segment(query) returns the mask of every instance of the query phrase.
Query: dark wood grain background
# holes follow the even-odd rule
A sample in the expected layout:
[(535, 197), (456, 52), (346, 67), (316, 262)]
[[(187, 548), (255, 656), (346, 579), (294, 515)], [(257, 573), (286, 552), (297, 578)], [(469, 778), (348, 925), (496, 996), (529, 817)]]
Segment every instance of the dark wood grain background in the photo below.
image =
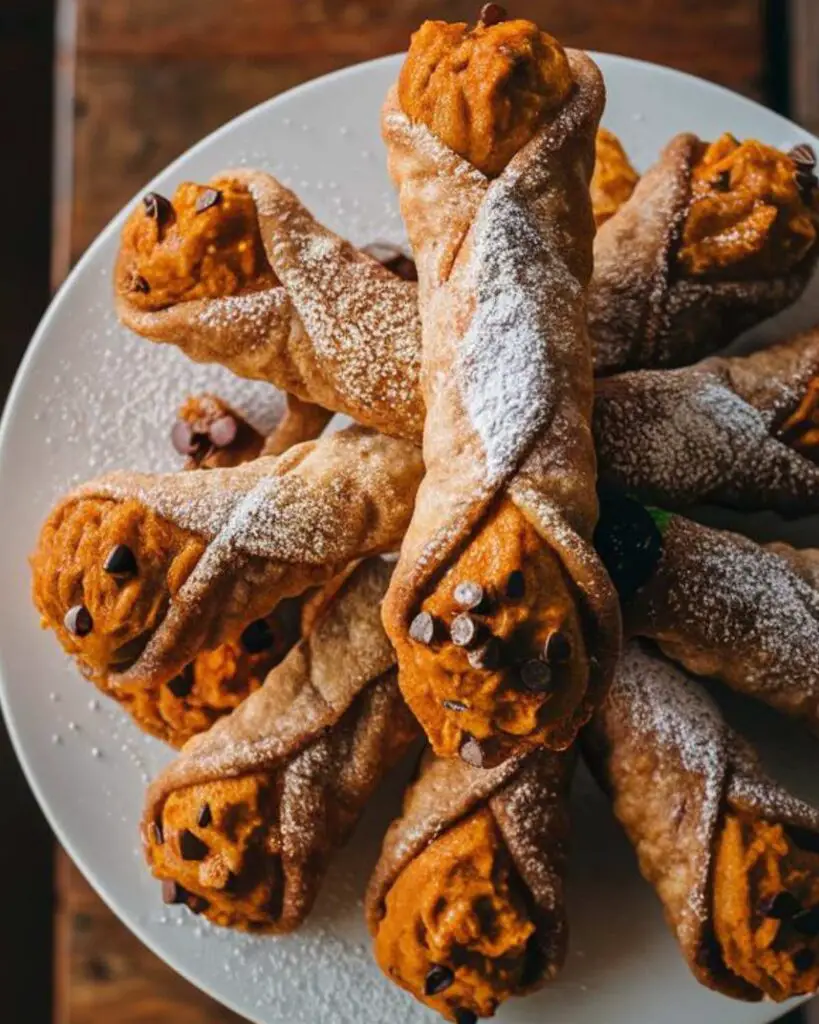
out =
[[(47, 298), (49, 273), (56, 284), (110, 217), (158, 171), (191, 144), (239, 112), (302, 81), (349, 64), (403, 49), (413, 28), (426, 16), (472, 19), (479, 4), (457, 0), (445, 2), (354, 0), (56, 0), (0, 0), (0, 139), (14, 143), (0, 162), (0, 196), (5, 196), (4, 245), (0, 250), (0, 400)], [(0, 832), (22, 838), (22, 843), (0, 844), (0, 870), (11, 895), (11, 923), (0, 924), (0, 1022), (20, 1024), (217, 1024), (238, 1020), (163, 966), (107, 911), (63, 853), (57, 853), (55, 921), (52, 933), (52, 842), (15, 765), (6, 741), (0, 734), (0, 770), (11, 799), (11, 815)], [(806, 125), (819, 123), (819, 0), (518, 0), (513, 13), (533, 17), (567, 43), (630, 55), (684, 69), (796, 114)], [(52, 119), (51, 69), (57, 78)]]

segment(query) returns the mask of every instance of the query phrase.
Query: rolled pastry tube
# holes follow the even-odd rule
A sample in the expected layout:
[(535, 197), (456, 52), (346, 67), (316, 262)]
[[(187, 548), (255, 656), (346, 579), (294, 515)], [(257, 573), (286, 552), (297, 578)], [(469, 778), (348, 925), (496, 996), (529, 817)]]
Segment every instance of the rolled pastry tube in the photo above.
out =
[(391, 570), (382, 560), (363, 561), (326, 603), (313, 629), (242, 705), (206, 733), (191, 740), (149, 788), (143, 822), (143, 839), (148, 865), (161, 883), (164, 902), (184, 905), (219, 925), (260, 933), (287, 933), (300, 925), (311, 910), (329, 862), (348, 837), (379, 783), (409, 748), (420, 731), (399, 696), (394, 654), (380, 624), (380, 605)]
[(713, 357), (686, 369), (658, 371), (633, 371), (596, 382), (594, 432), (602, 486), (623, 490), (648, 503), (679, 510), (693, 504), (711, 503), (746, 510), (772, 510), (790, 518), (819, 512), (819, 332), (815, 330), (743, 357)]
[(782, 1000), (814, 992), (819, 986), (819, 812), (766, 775), (750, 745), (731, 729), (703, 687), (659, 656), (633, 642), (627, 648), (608, 699), (584, 734), (584, 747), (590, 766), (611, 798), (613, 809), (635, 849), (642, 874), (658, 893), (669, 925), (693, 974), (701, 983), (733, 998)]
[[(44, 621), (91, 675), (105, 673), (111, 685), (160, 685), (176, 676), (197, 654), (239, 639), (247, 628), (285, 598), (297, 596), (330, 579), (360, 557), (397, 548), (407, 525), (422, 468), (417, 448), (355, 427), (329, 437), (298, 445), (279, 458), (260, 458), (235, 468), (171, 474), (116, 473), (83, 486), (59, 502), (44, 525), (32, 560), (34, 599)], [(115, 573), (105, 569), (113, 549), (126, 546), (132, 554), (126, 571)]]
[[(426, 410), (423, 446), (426, 473), (384, 608), (385, 625), (398, 653), (402, 691), (440, 757), (460, 756), (485, 767), (543, 744), (556, 750), (567, 747), (606, 689), (619, 641), (617, 601), (589, 543), (596, 515), (594, 455), (590, 431), (592, 373), (584, 298), (591, 271), (592, 216), (589, 189), (596, 129), (605, 96), (599, 70), (584, 53), (568, 52), (531, 22), (510, 20), (474, 26), (427, 21), (415, 35), (405, 63), (382, 111), (382, 132), (418, 272), (422, 329), (421, 384)], [(555, 298), (549, 305), (540, 300), (547, 287)]]
[(654, 639), (665, 653), (694, 674), (711, 677), (805, 724), (814, 731), (819, 730), (819, 674), (815, 654), (819, 640), (819, 552), (811, 549), (797, 550), (780, 543), (764, 546), (732, 532), (713, 529), (676, 515), (648, 509), (628, 498), (604, 501), (596, 542), (622, 598), (625, 635)]
[(673, 138), (615, 215), (601, 226), (594, 243), (595, 272), (589, 294), (589, 329), (594, 340), (596, 373), (604, 375), (629, 369), (688, 365), (728, 344), (744, 331), (783, 310), (798, 298), (812, 275), (817, 253), (817, 199), (814, 153), (806, 144), (785, 153), (753, 139), (741, 142), (726, 133), (711, 145), (686, 132)]
[(457, 760), (443, 760), (427, 756), (406, 795), (402, 814), (391, 824), (370, 884), (365, 905), (377, 963), (389, 978), (447, 1019), (463, 1024), (492, 1014), (508, 997), (532, 992), (556, 976), (566, 956), (567, 932), (564, 893), (569, 826), (568, 795), (575, 760), (573, 751), (558, 753), (541, 750), (491, 769), (477, 769)]

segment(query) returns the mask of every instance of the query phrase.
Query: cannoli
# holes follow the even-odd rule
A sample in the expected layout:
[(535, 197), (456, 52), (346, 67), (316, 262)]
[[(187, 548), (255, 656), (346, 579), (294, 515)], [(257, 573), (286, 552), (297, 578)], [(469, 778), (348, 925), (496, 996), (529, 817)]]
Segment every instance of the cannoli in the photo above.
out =
[(589, 763), (612, 799), (614, 811), (636, 850), (641, 871), (655, 889), (689, 967), (700, 982), (728, 996), (748, 1000), (768, 998), (778, 1001), (813, 992), (819, 987), (819, 812), (765, 775), (752, 748), (725, 721), (719, 709), (699, 684), (658, 656), (633, 643), (627, 647), (608, 698), (583, 736)]
[(596, 372), (603, 375), (628, 369), (687, 365), (728, 344), (742, 332), (793, 303), (806, 286), (815, 265), (818, 209), (814, 153), (806, 144), (785, 153), (755, 140), (740, 142), (728, 133), (710, 145), (687, 133), (672, 138), (655, 165), (643, 175), (628, 201), (599, 229), (594, 246), (595, 271), (589, 294), (589, 330), (594, 340)]
[(558, 750), (568, 746), (605, 691), (620, 639), (616, 597), (590, 543), (596, 512), (594, 451), (589, 427), (593, 381), (583, 299), (591, 269), (592, 215), (588, 189), (595, 133), (605, 94), (599, 70), (585, 54), (564, 49), (530, 21), (481, 21), (475, 28), (429, 21), (415, 34), (397, 85), (390, 93), (381, 118), (388, 159), (417, 266), (424, 336), (421, 379), (427, 411), (423, 444), (426, 474), (384, 607), (385, 626), (397, 650), (402, 691), (439, 756), (459, 755), (485, 767), (542, 744)]
[(377, 962), (386, 975), (415, 997), (457, 1024), (473, 1024), (478, 1017), (491, 1016), (506, 998), (531, 992), (554, 977), (564, 962), (568, 935), (564, 899), (569, 823), (568, 798), (575, 753), (540, 750), (485, 771), (458, 761), (427, 757), (406, 796), (402, 815), (391, 825), (367, 893), (366, 910)]
[(397, 547), (409, 521), (415, 490), (422, 471), (420, 455), (414, 446), (353, 427), (335, 435), (299, 445), (279, 458), (260, 458), (236, 468), (169, 474), (116, 473), (79, 488), (59, 503), (45, 523), (32, 561), (35, 601), (45, 624), (54, 629), (63, 647), (92, 675), (107, 674), (109, 685), (160, 685), (175, 677), (198, 653), (238, 639), (280, 601), (331, 579), (355, 559)]
[(747, 510), (770, 509), (790, 517), (819, 512), (819, 329), (745, 357), (713, 357), (686, 369), (659, 371), (634, 371), (596, 382), (594, 432), (601, 484), (622, 489), (647, 502), (676, 510), (695, 503), (713, 503)]
[(676, 515), (649, 509), (627, 498), (604, 500), (595, 542), (622, 597), (625, 635), (652, 638), (668, 656), (698, 675), (715, 677), (734, 689), (763, 702), (819, 731), (819, 668), (815, 654), (819, 648), (819, 550), (796, 551), (785, 544), (763, 546), (732, 532), (713, 529)]
[(163, 899), (170, 904), (182, 904), (219, 925), (262, 933), (290, 932), (300, 925), (311, 909), (330, 858), (347, 839), (377, 785), (420, 733), (398, 690), (394, 654), (380, 623), (380, 603), (389, 578), (390, 566), (376, 558), (362, 563), (337, 591), (312, 630), (241, 706), (206, 733), (192, 739), (149, 788), (142, 828), (146, 858), (155, 876), (161, 880)]

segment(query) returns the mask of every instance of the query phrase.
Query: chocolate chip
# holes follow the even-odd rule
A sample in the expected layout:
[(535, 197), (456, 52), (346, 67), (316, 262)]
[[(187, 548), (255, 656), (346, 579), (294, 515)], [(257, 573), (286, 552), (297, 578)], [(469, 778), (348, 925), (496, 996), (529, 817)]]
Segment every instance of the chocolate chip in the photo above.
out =
[(114, 576), (135, 575), (137, 571), (137, 564), (135, 556), (131, 548), (123, 544), (119, 544), (114, 547), (109, 554), (103, 566), (105, 572)]
[(799, 912), (791, 919), (791, 923), (794, 929), (801, 934), (812, 937), (819, 935), (819, 906), (818, 906)]
[(147, 280), (143, 276), (136, 274), (132, 280), (131, 285), (132, 290), (139, 293), (146, 294), (150, 292), (150, 286)]
[(601, 513), (594, 537), (595, 546), (622, 600), (629, 600), (651, 578), (662, 556), (663, 546), (662, 535), (653, 516), (642, 504), (627, 497), (607, 497), (601, 501)]
[(461, 758), (467, 763), (475, 767), (482, 767), (484, 759), (483, 751), (478, 740), (470, 736), (464, 742), (461, 746), (459, 753)]
[(171, 204), (168, 199), (156, 192), (148, 192), (143, 199), (143, 203), (146, 214), (150, 219), (155, 219), (160, 226), (164, 225), (170, 219), (172, 211)]
[(793, 894), (787, 891), (781, 891), (774, 896), (761, 907), (761, 911), (764, 917), (779, 920), (787, 920), (792, 918), (802, 910), (802, 906)]
[(499, 641), (494, 637), (490, 637), (486, 643), (468, 652), (467, 657), (470, 665), (477, 670), (493, 670), (498, 667), (500, 661), (501, 647)]
[(556, 631), (548, 637), (543, 650), (543, 656), (550, 665), (555, 665), (565, 663), (569, 658), (571, 654), (571, 644), (567, 637), (561, 631)]
[(810, 171), (816, 167), (817, 159), (816, 154), (812, 146), (806, 143), (801, 143), (789, 150), (787, 155), (798, 168)]
[(425, 977), (424, 990), (425, 996), (433, 996), (439, 994), (448, 988), (454, 982), (454, 975), (451, 969), (442, 964), (433, 964)]
[(220, 203), (222, 199), (222, 191), (212, 188), (208, 188), (199, 194), (195, 202), (195, 212), (200, 213), (204, 212), (210, 208)]
[(185, 889), (175, 881), (166, 878), (162, 883), (162, 901), (167, 905), (184, 904), (187, 898), (187, 893)]
[(468, 611), (477, 609), (484, 602), (485, 596), (483, 588), (479, 583), (469, 581), (465, 581), (458, 584), (455, 588), (453, 596), (457, 604), (462, 608)]
[(463, 712), (468, 710), (468, 705), (458, 701), (445, 699), (441, 703), (443, 708), (455, 712)]
[(197, 818), (197, 825), (202, 828), (206, 828), (210, 826), (212, 822), (212, 813), (209, 805), (207, 802), (202, 805)]
[(198, 445), (196, 439), (197, 436), (189, 423), (183, 420), (177, 420), (174, 424), (171, 431), (171, 442), (175, 450), (181, 455), (192, 455), (197, 449)]
[(452, 641), (456, 646), (463, 647), (469, 647), (476, 641), (478, 634), (478, 625), (472, 617), (465, 613), (457, 615), (453, 621), (450, 628), (450, 634)]
[[(479, 1018), (473, 1011), (465, 1008), (459, 1008), (455, 1010), (455, 1024), (477, 1024)], [(498, 6), (496, 5), (486, 5), (489, 6)]]
[[(487, 3), (482, 7), (479, 17), (479, 22), (485, 27), (490, 27), (507, 20), (508, 16), (507, 12), (504, 7), (496, 3)], [(463, 1024), (459, 1020), (457, 1024)]]
[(248, 653), (256, 654), (270, 649), (275, 642), (275, 637), (269, 623), (264, 619), (260, 619), (251, 623), (241, 634), (241, 644)]
[(435, 623), (431, 614), (423, 610), (415, 616), (412, 621), (409, 628), (409, 636), (416, 642), (428, 645), (433, 642), (435, 631)]
[(799, 168), (794, 173), (794, 180), (804, 200), (809, 200), (812, 196), (813, 192), (819, 184), (819, 180), (813, 172)]
[(787, 828), (787, 835), (799, 848), (811, 853), (819, 853), (819, 834), (810, 829), (793, 826)]
[(157, 847), (164, 844), (164, 835), (161, 824), (155, 821), (151, 823), (150, 830), (151, 839)]
[(194, 676), (192, 666), (188, 664), (180, 674), (168, 681), (167, 685), (172, 694), (176, 697), (180, 699), (187, 697), (193, 689), (194, 681)]
[(189, 910), (197, 916), (203, 913), (208, 909), (210, 905), (208, 901), (199, 895), (190, 894), (187, 899), (187, 905)]
[(80, 638), (87, 636), (93, 630), (93, 620), (89, 611), (84, 605), (77, 605), (70, 608), (66, 613), (64, 620), (65, 628), (74, 635)]
[(549, 688), (551, 681), (552, 675), (550, 667), (543, 661), (537, 659), (533, 659), (524, 663), (520, 672), (522, 682), (525, 688), (532, 692), (544, 692)]
[(179, 848), (182, 859), (186, 861), (201, 861), (207, 856), (209, 849), (207, 845), (197, 836), (191, 831), (186, 829), (181, 832), (179, 839)]
[(363, 247), (362, 251), (371, 256), (385, 267), (389, 271), (405, 281), (418, 281), (417, 269), (413, 260), (407, 256), (401, 249), (388, 243), (374, 242)]
[(808, 971), (815, 963), (816, 957), (812, 950), (804, 948), (795, 953), (792, 958), (794, 967), (799, 971)]
[(729, 191), (731, 182), (731, 174), (729, 169), (722, 169), (717, 175), (712, 184), (718, 191), (723, 192)]
[(514, 570), (508, 577), (506, 585), (506, 596), (512, 600), (521, 600), (525, 593), (525, 576), (522, 570)]
[(213, 444), (218, 448), (226, 448), (235, 440), (238, 430), (238, 424), (235, 418), (230, 415), (225, 415), (216, 420), (208, 429), (208, 435)]

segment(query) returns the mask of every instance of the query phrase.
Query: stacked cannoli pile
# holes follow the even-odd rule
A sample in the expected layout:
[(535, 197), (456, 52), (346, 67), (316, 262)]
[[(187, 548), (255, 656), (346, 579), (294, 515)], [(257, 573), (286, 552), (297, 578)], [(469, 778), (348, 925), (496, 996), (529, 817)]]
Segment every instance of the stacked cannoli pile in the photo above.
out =
[[(712, 677), (819, 732), (819, 555), (712, 529), (679, 514), (695, 503), (800, 516), (819, 512), (819, 330), (745, 357), (714, 355), (746, 329), (796, 301), (819, 255), (819, 192), (809, 145), (782, 152), (754, 139), (674, 137), (644, 176), (637, 175), (616, 137), (599, 127), (606, 93), (593, 60), (489, 3), (475, 25), (424, 23), (383, 106), (382, 134), (413, 256), (380, 244), (361, 252), (315, 221), (294, 194), (261, 170), (228, 171), (203, 184), (183, 183), (171, 199), (149, 192), (125, 223), (115, 276), (118, 316), (138, 334), (286, 391), (287, 415), (267, 439), (215, 395), (193, 396), (179, 412), (171, 438), (185, 465), (177, 474), (114, 473), (70, 492), (48, 516), (32, 559), (34, 600), (43, 620), (89, 680), (180, 753), (149, 788), (142, 825), (145, 856), (165, 899), (223, 926), (276, 935), (297, 928), (309, 913), (327, 866), (387, 773), (425, 739), (418, 770), (386, 838), (365, 899), (375, 958), (389, 979), (457, 1024), (469, 1024), (552, 979), (565, 958), (570, 783), (580, 755), (606, 790), (692, 971), (702, 983), (741, 999), (783, 999), (819, 988), (819, 813), (764, 774), (755, 751), (727, 723), (697, 677)], [(332, 413), (346, 413), (356, 425), (321, 436)]]

